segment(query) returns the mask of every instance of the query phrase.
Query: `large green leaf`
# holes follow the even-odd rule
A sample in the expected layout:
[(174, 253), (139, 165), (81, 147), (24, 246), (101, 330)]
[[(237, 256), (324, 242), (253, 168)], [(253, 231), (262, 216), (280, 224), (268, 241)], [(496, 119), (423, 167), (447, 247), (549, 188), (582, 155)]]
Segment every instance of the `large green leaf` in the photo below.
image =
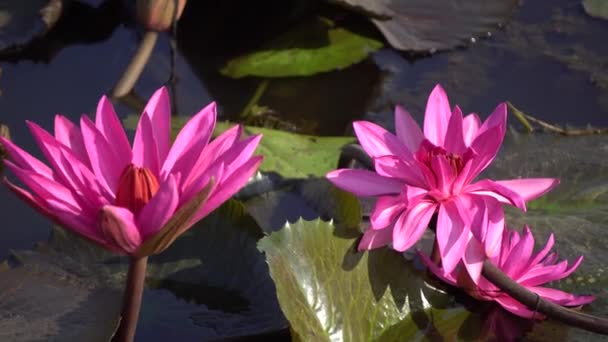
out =
[(370, 53), (381, 48), (383, 43), (341, 27), (337, 27), (329, 21), (318, 18), (286, 33), (261, 51), (254, 52), (232, 59), (221, 69), (221, 73), (232, 78), (239, 78), (247, 76), (274, 77), (301, 76), (307, 76), (319, 73), (342, 69), (359, 62), (366, 58)]
[[(340, 148), (344, 145), (353, 141), (352, 137), (322, 137), (298, 134), (266, 128), (245, 126), (243, 130), (245, 135), (264, 134), (255, 154), (264, 155), (264, 160), (260, 168), (261, 171), (274, 171), (285, 177), (294, 178), (299, 178), (313, 176), (321, 177), (335, 168)], [(187, 121), (189, 117), (174, 117), (172, 123), (173, 138)], [(137, 127), (138, 116), (130, 115), (124, 121), (125, 126), (131, 130)], [(215, 136), (236, 124), (228, 122), (217, 122)]]
[(375, 250), (367, 253), (356, 253), (357, 238), (338, 236), (332, 223), (320, 220), (312, 221), (299, 220), (259, 241), (258, 248), (265, 252), (270, 271), (277, 288), (277, 294), (282, 309), (289, 321), (292, 329), (302, 341), (366, 341), (377, 340), (394, 341), (397, 336), (399, 341), (425, 336), (453, 338), (468, 314), (464, 309), (454, 308), (450, 297), (434, 288), (425, 281), (425, 272), (416, 269), (399, 253), (386, 249)]
[(594, 17), (608, 20), (608, 2), (604, 0), (583, 0), (582, 4), (587, 14)]
[[(268, 269), (262, 254), (255, 248), (262, 232), (238, 201), (230, 201), (193, 227), (164, 252), (150, 259), (137, 337), (142, 340), (204, 340), (262, 334), (286, 329), (286, 322), (277, 302), (274, 285), (268, 273)], [(35, 250), (15, 253), (11, 259), (11, 266), (5, 265), (0, 272), (0, 339), (4, 341), (59, 340), (64, 341), (107, 341), (114, 331), (120, 310), (127, 262), (124, 257), (113, 256), (62, 229), (56, 228), (50, 241), (39, 245)]]

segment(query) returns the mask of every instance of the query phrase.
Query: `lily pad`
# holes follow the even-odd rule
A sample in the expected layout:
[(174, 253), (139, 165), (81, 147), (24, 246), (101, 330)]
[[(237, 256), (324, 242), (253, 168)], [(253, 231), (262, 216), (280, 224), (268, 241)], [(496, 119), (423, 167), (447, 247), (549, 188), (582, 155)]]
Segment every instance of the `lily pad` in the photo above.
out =
[[(425, 281), (425, 272), (416, 269), (398, 253), (387, 249), (381, 249), (365, 253), (356, 253), (357, 238), (347, 238), (336, 236), (334, 224), (322, 220), (310, 221), (299, 220), (295, 223), (286, 225), (280, 230), (261, 240), (257, 247), (266, 254), (272, 277), (277, 287), (277, 293), (281, 307), (290, 323), (292, 331), (303, 341), (381, 341), (406, 340), (413, 338), (453, 338), (468, 315), (467, 310), (455, 308), (451, 298)], [(449, 321), (455, 324), (445, 324)]]
[(608, 2), (601, 0), (583, 0), (582, 4), (586, 13), (591, 16), (594, 17), (608, 20)]
[(381, 48), (383, 44), (378, 41), (351, 31), (345, 28), (335, 26), (331, 21), (319, 18), (297, 27), (281, 36), (261, 50), (237, 57), (229, 61), (219, 72), (232, 78), (240, 78), (248, 76), (273, 77), (308, 76), (324, 72), (342, 69), (362, 61), (372, 52)]
[(335, 2), (350, 7), (358, 8), (368, 12), (375, 16), (372, 20), (393, 47), (400, 50), (415, 51), (432, 51), (449, 49), (461, 45), (472, 39), (488, 35), (488, 33), (496, 30), (499, 24), (504, 23), (517, 7), (518, 0), (485, 0), (463, 1), (441, 0), (430, 1), (422, 0), (331, 0)]
[(46, 33), (58, 20), (62, 12), (64, 1), (60, 0), (32, 0), (28, 1), (12, 0), (4, 1), (0, 4), (0, 50), (25, 45), (34, 38)]
[[(303, 178), (312, 176), (321, 177), (335, 168), (340, 148), (344, 145), (353, 141), (352, 137), (323, 137), (299, 134), (266, 128), (248, 126), (244, 126), (244, 135), (264, 134), (255, 154), (264, 155), (264, 160), (260, 167), (260, 171), (274, 171), (287, 178)], [(173, 138), (187, 121), (189, 117), (174, 117), (172, 121)], [(235, 125), (235, 123), (225, 122), (217, 122), (214, 134), (215, 136)], [(124, 121), (125, 126), (130, 129), (136, 129), (138, 117), (130, 114)]]
[[(262, 254), (255, 247), (263, 233), (238, 201), (230, 201), (193, 227), (164, 252), (150, 259), (137, 336), (143, 340), (174, 338), (181, 340), (229, 338), (286, 330), (287, 325), (276, 298), (275, 290)], [(107, 341), (115, 329), (122, 301), (122, 289), (126, 275), (127, 259), (113, 256), (60, 228), (56, 228), (49, 242), (42, 243), (33, 251), (16, 252), (0, 273), (0, 339), (9, 341), (58, 340)]]

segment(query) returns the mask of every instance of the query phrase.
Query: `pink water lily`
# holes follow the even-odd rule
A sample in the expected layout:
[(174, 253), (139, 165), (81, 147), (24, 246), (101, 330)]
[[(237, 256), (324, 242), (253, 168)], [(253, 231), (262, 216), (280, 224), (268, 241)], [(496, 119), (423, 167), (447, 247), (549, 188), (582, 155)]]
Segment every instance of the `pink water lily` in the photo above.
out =
[(337, 186), (360, 196), (379, 196), (371, 218), (371, 228), (364, 234), (359, 249), (372, 249), (392, 243), (394, 250), (403, 251), (411, 247), (421, 238), (433, 215), (437, 214), (436, 236), (442, 264), (446, 272), (451, 272), (462, 259), (474, 280), (478, 279), (485, 256), (493, 257), (498, 253), (504, 222), (503, 204), (513, 205), (525, 211), (527, 201), (537, 198), (558, 184), (558, 180), (551, 178), (523, 179), (497, 181), (486, 179), (474, 182), (476, 178), (494, 159), (504, 138), (506, 127), (506, 104), (500, 104), (483, 124), (475, 113), (464, 117), (458, 105), (451, 109), (445, 92), (438, 84), (429, 96), (424, 121), (424, 133), (406, 110), (398, 106), (395, 113), (396, 136), (379, 126), (370, 122), (360, 121), (353, 124), (355, 132), (361, 145), (374, 160), (375, 172), (363, 170), (341, 169), (328, 173), (326, 177)]
[[(540, 286), (549, 282), (560, 280), (567, 277), (582, 263), (583, 256), (578, 257), (572, 266), (568, 268), (568, 260), (558, 261), (558, 256), (556, 252), (551, 252), (554, 242), (554, 236), (551, 234), (546, 245), (537, 254), (533, 255), (534, 244), (534, 238), (529, 228), (525, 226), (521, 235), (515, 230), (504, 229), (502, 242), (497, 255), (489, 259), (490, 261), (512, 279), (527, 289), (537, 294), (544, 299), (561, 305), (574, 307), (589, 303), (594, 300), (595, 296), (576, 296), (560, 290)], [(482, 276), (476, 285), (467, 280), (466, 275), (459, 273), (458, 268), (448, 273), (441, 269), (424, 254), (419, 254), (429, 269), (441, 279), (452, 285), (461, 287), (477, 299), (489, 301), (495, 301), (507, 310), (519, 316), (527, 318), (543, 318), (539, 313), (535, 313), (522, 304), (503, 292)]]
[[(54, 136), (32, 122), (26, 122), (51, 167), (46, 165), (7, 139), (0, 138), (11, 159), (5, 164), (30, 191), (24, 189), (5, 179), (6, 183), (11, 190), (37, 210), (74, 232), (115, 253), (141, 256), (159, 252), (159, 248), (141, 250), (142, 245), (156, 236), (169, 223), (174, 224), (173, 239), (237, 192), (257, 169), (263, 157), (252, 155), (262, 136), (251, 136), (241, 141), (241, 127), (235, 126), (210, 142), (216, 119), (216, 105), (212, 102), (188, 121), (171, 145), (170, 136), (171, 123), (169, 95), (164, 87), (153, 94), (139, 120), (132, 147), (110, 101), (104, 95), (99, 102), (94, 123), (86, 114), (80, 118), (80, 128), (61, 115), (55, 117)], [(191, 203), (204, 191), (206, 201), (192, 208)], [(164, 249), (172, 241), (164, 241), (160, 249)]]

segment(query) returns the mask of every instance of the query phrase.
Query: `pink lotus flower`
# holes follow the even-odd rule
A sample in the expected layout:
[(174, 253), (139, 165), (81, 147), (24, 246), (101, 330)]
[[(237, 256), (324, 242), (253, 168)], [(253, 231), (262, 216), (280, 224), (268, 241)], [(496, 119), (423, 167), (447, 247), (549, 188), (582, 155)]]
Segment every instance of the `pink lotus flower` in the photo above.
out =
[(395, 114), (396, 136), (370, 122), (360, 121), (353, 124), (355, 132), (361, 145), (375, 161), (375, 172), (363, 170), (341, 169), (328, 173), (326, 177), (337, 186), (360, 196), (379, 196), (371, 220), (371, 228), (364, 235), (358, 249), (372, 249), (392, 243), (394, 250), (401, 251), (408, 249), (420, 239), (434, 214), (438, 213), (436, 235), (442, 264), (446, 272), (451, 272), (462, 259), (474, 280), (478, 279), (486, 255), (491, 257), (497, 254), (504, 225), (504, 215), (501, 203), (513, 205), (525, 211), (525, 202), (537, 198), (558, 184), (558, 180), (549, 178), (496, 181), (485, 179), (473, 184), (473, 180), (494, 160), (504, 137), (506, 128), (506, 105), (501, 103), (483, 124), (475, 113), (464, 117), (458, 105), (451, 111), (447, 96), (441, 86), (437, 85), (428, 98), (424, 123), (424, 135), (409, 113), (398, 106)]
[[(67, 228), (110, 251), (142, 257), (162, 251), (179, 235), (230, 197), (244, 185), (260, 164), (262, 157), (252, 155), (262, 136), (253, 136), (241, 141), (241, 128), (236, 125), (209, 143), (216, 122), (216, 107), (213, 102), (188, 121), (171, 146), (170, 137), (170, 108), (167, 90), (162, 87), (153, 94), (139, 120), (132, 148), (110, 101), (104, 95), (98, 104), (95, 124), (85, 114), (80, 119), (80, 129), (60, 114), (55, 117), (55, 132), (53, 136), (33, 122), (26, 122), (51, 167), (49, 167), (5, 138), (0, 139), (12, 160), (5, 161), (6, 165), (31, 191), (19, 187), (4, 179), (11, 190), (37, 210)], [(145, 245), (146, 241), (155, 241), (150, 245)]]
[[(522, 236), (515, 230), (504, 229), (500, 252), (489, 260), (511, 278), (524, 287), (537, 294), (544, 299), (563, 306), (578, 306), (589, 303), (594, 300), (595, 296), (577, 296), (555, 289), (540, 286), (540, 285), (568, 277), (582, 262), (583, 256), (578, 257), (573, 265), (569, 269), (567, 260), (557, 262), (557, 253), (550, 251), (554, 243), (554, 236), (551, 234), (545, 247), (533, 257), (534, 238), (529, 228), (525, 225)], [(503, 292), (482, 276), (475, 286), (460, 270), (456, 269), (449, 273), (442, 270), (425, 255), (419, 253), (423, 261), (431, 271), (441, 279), (449, 284), (462, 287), (471, 295), (479, 300), (495, 301), (507, 310), (521, 317), (530, 318), (534, 317), (543, 318), (541, 314), (535, 313), (522, 304)]]

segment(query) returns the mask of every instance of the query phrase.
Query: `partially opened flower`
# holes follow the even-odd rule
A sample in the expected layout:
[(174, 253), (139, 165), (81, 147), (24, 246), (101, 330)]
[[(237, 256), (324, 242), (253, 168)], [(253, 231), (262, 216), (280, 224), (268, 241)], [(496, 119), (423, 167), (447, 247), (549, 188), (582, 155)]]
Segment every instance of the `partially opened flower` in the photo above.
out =
[(538, 197), (558, 184), (558, 180), (550, 178), (497, 181), (486, 179), (476, 182), (472, 182), (494, 159), (504, 138), (506, 127), (506, 105), (501, 103), (483, 124), (475, 113), (464, 117), (459, 107), (450, 108), (447, 96), (442, 88), (437, 84), (428, 99), (424, 122), (424, 134), (409, 113), (399, 106), (395, 110), (396, 136), (375, 124), (363, 121), (355, 122), (353, 126), (360, 143), (367, 153), (374, 159), (375, 172), (363, 170), (343, 169), (330, 172), (326, 177), (339, 187), (360, 196), (379, 196), (371, 220), (371, 228), (364, 235), (358, 248), (365, 249), (377, 248), (392, 243), (393, 248), (399, 251), (407, 250), (420, 239), (433, 215), (437, 214), (436, 236), (443, 268), (450, 273), (462, 259), (474, 280), (478, 279), (484, 258), (497, 255), (504, 224), (504, 215), (501, 203), (513, 205), (526, 211), (525, 202)]
[(59, 114), (55, 118), (54, 136), (32, 122), (26, 122), (51, 167), (46, 165), (5, 138), (0, 138), (2, 144), (11, 158), (4, 163), (31, 191), (26, 190), (4, 179), (9, 188), (37, 210), (74, 232), (103, 247), (116, 253), (142, 257), (162, 251), (179, 235), (238, 191), (256, 170), (263, 157), (252, 155), (262, 136), (253, 136), (240, 141), (241, 128), (236, 125), (209, 143), (216, 122), (216, 107), (213, 102), (191, 118), (179, 133), (172, 145), (170, 139), (170, 106), (167, 90), (163, 87), (154, 93), (140, 117), (132, 147), (109, 99), (102, 97), (98, 105), (94, 123), (85, 114), (81, 117), (80, 128)]
[[(568, 268), (568, 260), (558, 261), (558, 253), (550, 251), (554, 243), (554, 236), (551, 234), (546, 245), (537, 254), (533, 255), (534, 244), (534, 238), (529, 228), (525, 226), (522, 234), (514, 230), (504, 229), (502, 242), (497, 255), (489, 259), (497, 267), (508, 276), (527, 289), (537, 294), (544, 299), (560, 305), (574, 307), (589, 303), (594, 300), (595, 296), (576, 296), (560, 290), (544, 287), (540, 285), (568, 277), (581, 264), (583, 256), (578, 257), (572, 266)], [(539, 313), (535, 313), (522, 304), (505, 293), (482, 276), (476, 285), (470, 281), (467, 274), (458, 269), (448, 273), (441, 269), (426, 256), (420, 253), (422, 259), (429, 269), (441, 279), (452, 285), (461, 287), (472, 296), (480, 300), (495, 301), (507, 310), (521, 317), (530, 318), (534, 317), (543, 318)]]

